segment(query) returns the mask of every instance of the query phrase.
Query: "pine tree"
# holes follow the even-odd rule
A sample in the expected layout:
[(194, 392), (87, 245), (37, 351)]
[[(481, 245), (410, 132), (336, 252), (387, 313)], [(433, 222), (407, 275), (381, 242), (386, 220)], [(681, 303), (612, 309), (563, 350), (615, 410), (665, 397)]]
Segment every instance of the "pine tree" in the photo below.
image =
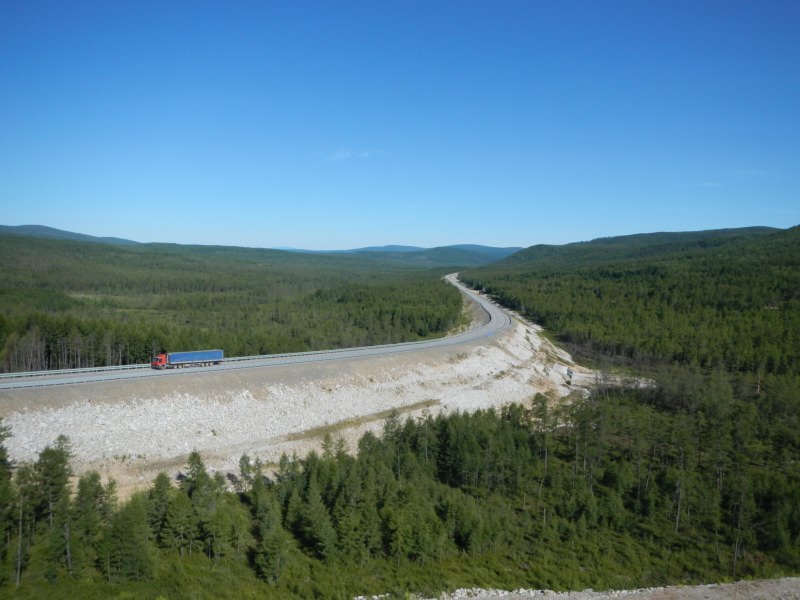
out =
[(355, 468), (350, 470), (335, 501), (332, 514), (338, 541), (338, 552), (346, 559), (363, 561), (366, 557), (366, 551), (362, 538), (360, 515), (361, 509), (360, 484), (355, 474)]
[(36, 515), (45, 517), (52, 527), (56, 507), (63, 498), (69, 495), (68, 483), (72, 472), (69, 463), (71, 455), (68, 437), (62, 435), (57, 438), (55, 447), (47, 446), (39, 454), (38, 459), (34, 466), (37, 486), (34, 500)]
[(73, 504), (73, 518), (77, 532), (81, 539), (91, 542), (97, 537), (103, 517), (103, 505), (105, 493), (99, 475), (96, 471), (91, 471), (80, 477), (77, 487), (77, 492)]
[(164, 526), (162, 530), (162, 543), (168, 547), (179, 551), (181, 557), (186, 552), (191, 553), (198, 540), (198, 524), (193, 509), (191, 500), (180, 490), (170, 498), (167, 509)]
[(148, 522), (156, 539), (160, 544), (163, 543), (163, 531), (165, 527), (167, 519), (167, 515), (172, 489), (170, 478), (165, 472), (159, 473), (154, 481), (153, 486), (148, 493)]
[(151, 534), (147, 521), (147, 500), (143, 494), (137, 493), (116, 512), (106, 533), (103, 546), (105, 556), (101, 563), (109, 580), (140, 580), (152, 578), (154, 569), (154, 561), (151, 555), (148, 540)]
[(322, 500), (316, 479), (311, 478), (301, 513), (303, 539), (304, 543), (313, 553), (316, 557), (324, 561), (329, 561), (333, 559), (336, 553), (336, 532), (331, 522), (330, 516), (326, 507)]
[(361, 473), (362, 479), (362, 485), (358, 529), (361, 541), (367, 557), (377, 557), (383, 553), (382, 524), (378, 506), (378, 496), (376, 480), (376, 476), (372, 468), (366, 466), (367, 473)]
[(50, 583), (55, 583), (62, 568), (70, 575), (75, 575), (73, 560), (76, 545), (76, 538), (70, 516), (70, 505), (69, 498), (66, 494), (61, 496), (52, 511), (48, 536), (47, 557), (46, 561), (45, 576)]
[(287, 565), (290, 536), (281, 525), (280, 508), (276, 500), (272, 497), (268, 502), (266, 508), (261, 514), (258, 524), (258, 534), (259, 540), (254, 555), (254, 564), (259, 577), (270, 583), (277, 583)]
[(17, 587), (21, 584), (22, 572), (28, 561), (36, 522), (36, 499), (39, 494), (38, 476), (33, 465), (23, 464), (17, 469), (14, 480), (17, 491), (17, 505), (14, 511), (17, 542), (14, 552), (14, 580)]

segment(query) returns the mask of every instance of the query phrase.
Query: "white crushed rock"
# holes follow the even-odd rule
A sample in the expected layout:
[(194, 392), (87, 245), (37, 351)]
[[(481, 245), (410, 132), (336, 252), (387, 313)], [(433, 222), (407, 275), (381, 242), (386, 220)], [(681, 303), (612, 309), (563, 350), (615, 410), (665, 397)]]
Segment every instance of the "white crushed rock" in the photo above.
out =
[[(497, 598), (508, 600), (523, 600), (531, 598), (547, 598), (569, 600), (596, 600), (618, 598), (633, 600), (723, 600), (731, 599), (746, 600), (800, 600), (800, 578), (784, 578), (772, 580), (748, 580), (724, 584), (709, 584), (694, 586), (675, 586), (646, 588), (631, 590), (615, 590), (598, 592), (590, 589), (581, 591), (559, 592), (544, 590), (521, 589), (512, 591), (477, 589), (461, 589), (449, 594), (443, 594), (434, 599), (417, 599), (421, 600), (487, 600)], [(362, 596), (355, 600), (371, 600), (380, 596), (368, 597)]]
[[(237, 473), (239, 457), (245, 452), (268, 463), (277, 461), (282, 452), (302, 454), (320, 445), (321, 432), (312, 430), (328, 426), (335, 436), (342, 436), (351, 448), (364, 432), (380, 430), (386, 410), (397, 409), (408, 415), (419, 415), (424, 411), (471, 411), (529, 401), (539, 391), (556, 400), (596, 382), (596, 374), (573, 363), (569, 356), (539, 335), (539, 328), (516, 318), (512, 330), (481, 342), (450, 349), (345, 361), (316, 366), (301, 365), (163, 378), (156, 382), (124, 382), (0, 392), (0, 415), (14, 434), (6, 442), (10, 458), (17, 462), (34, 461), (41, 450), (62, 434), (69, 435), (74, 452), (73, 467), (78, 474), (93, 469), (117, 479), (121, 495), (149, 485), (160, 470), (174, 474), (182, 468), (190, 450), (199, 450), (209, 468)], [(800, 600), (800, 578), (691, 587), (670, 587), (627, 591), (558, 593), (544, 590), (461, 590), (440, 596), (441, 600), (504, 598), (508, 600), (543, 597), (587, 600), (622, 597), (645, 600), (678, 598), (720, 600), (724, 598)], [(573, 370), (572, 387), (567, 382), (567, 368)]]
[(191, 374), (174, 378), (156, 378), (160, 382), (89, 384), (18, 392), (11, 402), (11, 392), (0, 392), (0, 406), (9, 397), (1, 414), (14, 435), (6, 443), (11, 458), (17, 462), (34, 461), (41, 450), (63, 433), (71, 439), (76, 473), (92, 469), (116, 478), (121, 488), (146, 484), (161, 470), (177, 472), (190, 451), (198, 450), (210, 468), (237, 473), (239, 457), (244, 453), (274, 464), (282, 452), (303, 454), (320, 443), (321, 432), (309, 431), (328, 427), (335, 437), (342, 436), (351, 448), (366, 430), (380, 430), (387, 410), (398, 409), (402, 414), (419, 415), (426, 408), (432, 413), (497, 408), (512, 402), (526, 403), (539, 391), (558, 399), (573, 391), (565, 379), (568, 367), (591, 382), (591, 373), (573, 364), (568, 355), (541, 337), (536, 326), (516, 320), (513, 329), (481, 342), (435, 351), (428, 350), (384, 357), (339, 361), (322, 366), (295, 365), (273, 368)]

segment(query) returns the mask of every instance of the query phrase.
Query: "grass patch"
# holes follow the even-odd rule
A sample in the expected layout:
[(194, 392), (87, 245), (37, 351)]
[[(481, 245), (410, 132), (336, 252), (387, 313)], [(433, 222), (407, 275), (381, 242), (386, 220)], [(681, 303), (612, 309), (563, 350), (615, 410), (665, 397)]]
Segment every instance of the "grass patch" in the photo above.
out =
[(326, 425), (287, 435), (285, 439), (289, 441), (294, 441), (323, 438), (327, 435), (333, 436), (337, 433), (343, 430), (359, 427), (368, 423), (379, 421), (384, 421), (393, 413), (397, 413), (403, 415), (411, 413), (438, 405), (440, 400), (430, 399), (401, 407), (386, 410), (337, 422), (329, 425)]

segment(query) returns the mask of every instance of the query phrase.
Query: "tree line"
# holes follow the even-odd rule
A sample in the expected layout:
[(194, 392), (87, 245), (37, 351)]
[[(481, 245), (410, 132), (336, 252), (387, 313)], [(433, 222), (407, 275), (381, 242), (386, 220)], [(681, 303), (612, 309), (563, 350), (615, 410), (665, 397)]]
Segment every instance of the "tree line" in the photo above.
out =
[[(170, 590), (170, 597), (212, 597), (219, 593), (268, 597), (347, 597), (396, 589), (432, 593), (458, 586), (544, 587), (557, 589), (627, 587), (796, 573), (800, 567), (800, 427), (800, 381), (767, 375), (756, 399), (748, 382), (735, 381), (722, 371), (709, 375), (681, 370), (663, 374), (666, 384), (650, 389), (599, 388), (564, 405), (540, 394), (525, 406), (402, 420), (396, 413), (386, 420), (381, 437), (368, 433), (360, 439), (356, 456), (346, 452), (343, 442), (326, 438), (322, 452), (284, 458), (274, 467), (242, 455), (238, 474), (210, 473), (199, 454), (193, 452), (178, 483), (161, 473), (147, 490), (118, 503), (114, 484), (89, 471), (70, 486), (69, 441), (63, 437), (41, 452), (37, 461), (11, 471), (5, 458), (0, 480), (3, 585), (23, 594), (102, 596), (127, 590), (144, 595)], [(227, 590), (205, 578), (192, 584), (195, 572), (215, 572)]]
[[(553, 333), (579, 356), (601, 356), (634, 365), (655, 364), (666, 361), (701, 368), (721, 368), (728, 371), (791, 374), (800, 371), (800, 227), (767, 235), (731, 237), (722, 245), (718, 239), (697, 240), (691, 249), (657, 246), (652, 256), (637, 238), (637, 244), (625, 254), (618, 245), (596, 242), (559, 250), (554, 258), (540, 251), (529, 260), (516, 260), (462, 273), (463, 281), (496, 297), (503, 304), (520, 312)], [(604, 259), (604, 245), (616, 248), (610, 259)]]
[[(463, 278), (552, 329), (557, 336), (596, 362), (621, 362), (645, 370), (655, 386), (616, 388), (600, 382), (587, 397), (576, 393), (565, 403), (540, 395), (525, 404), (474, 413), (387, 419), (381, 436), (364, 434), (354, 456), (339, 441), (327, 439), (321, 452), (283, 458), (274, 466), (243, 456), (237, 474), (210, 473), (196, 452), (178, 483), (162, 473), (147, 490), (119, 503), (113, 481), (102, 482), (95, 472), (71, 477), (69, 439), (59, 438), (30, 465), (11, 465), (0, 443), (0, 517), (2, 584), (21, 597), (104, 597), (127, 594), (188, 598), (230, 596), (346, 598), (356, 595), (417, 591), (431, 595), (454, 587), (623, 588), (800, 573), (800, 377), (797, 360), (798, 231), (794, 230), (737, 237), (736, 232), (709, 240), (695, 235), (690, 245), (661, 236), (656, 247), (637, 237), (633, 253), (627, 240), (604, 257), (581, 245), (581, 257), (537, 248), (535, 262), (508, 260), (489, 269), (469, 271)], [(305, 292), (325, 304), (366, 305), (382, 275), (372, 273), (358, 285), (324, 286)]]
[(145, 363), (157, 352), (221, 347), (231, 357), (411, 341), (445, 334), (461, 317), (461, 294), (440, 280), (441, 272), (383, 264), (380, 260), (346, 256), (310, 255), (251, 249), (162, 246), (132, 247), (0, 236), (0, 370), (8, 372)]

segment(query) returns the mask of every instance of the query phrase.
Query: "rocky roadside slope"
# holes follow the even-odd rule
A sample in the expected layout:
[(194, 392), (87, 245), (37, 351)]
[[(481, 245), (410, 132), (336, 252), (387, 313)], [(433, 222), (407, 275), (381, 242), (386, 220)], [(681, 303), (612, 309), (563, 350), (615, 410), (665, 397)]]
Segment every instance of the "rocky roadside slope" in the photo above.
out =
[[(6, 443), (12, 461), (34, 461), (40, 450), (64, 433), (70, 437), (74, 454), (73, 466), (77, 474), (93, 469), (118, 481), (121, 497), (135, 489), (148, 487), (160, 470), (175, 475), (184, 467), (189, 451), (199, 450), (209, 468), (229, 472), (238, 472), (238, 458), (245, 453), (269, 463), (277, 461), (282, 452), (303, 454), (319, 446), (325, 433), (341, 437), (352, 446), (365, 431), (378, 431), (390, 410), (398, 410), (402, 415), (498, 408), (510, 402), (524, 403), (540, 391), (557, 401), (596, 382), (595, 373), (574, 364), (569, 356), (542, 337), (538, 328), (517, 318), (512, 329), (495, 338), (450, 349), (315, 365), (190, 374), (184, 377), (0, 392), (0, 416), (14, 434)], [(444, 600), (502, 598), (508, 600), (546, 597), (590, 600), (621, 597), (648, 600), (680, 598), (717, 600), (723, 598), (800, 600), (800, 578), (718, 585), (658, 588), (628, 591), (559, 593), (539, 590), (462, 590), (440, 597)], [(567, 368), (574, 372), (571, 384), (567, 380)]]
[[(117, 480), (121, 494), (148, 485), (162, 469), (174, 476), (185, 464), (188, 453), (197, 449), (211, 469), (236, 473), (243, 452), (268, 464), (277, 462), (282, 452), (303, 454), (319, 446), (326, 432), (344, 439), (352, 448), (364, 431), (378, 431), (392, 409), (404, 416), (500, 407), (510, 402), (526, 403), (538, 392), (549, 394), (555, 401), (594, 381), (594, 374), (573, 364), (569, 356), (541, 336), (537, 327), (517, 319), (511, 329), (484, 340), (447, 348), (315, 364), (194, 373), (173, 377), (0, 391), (0, 415), (14, 434), (6, 443), (13, 461), (34, 461), (41, 450), (63, 433), (71, 439), (76, 474), (92, 469)], [(572, 386), (567, 381), (567, 368), (575, 373)]]
[(691, 586), (674, 586), (628, 590), (619, 590), (600, 592), (590, 590), (567, 592), (557, 592), (546, 590), (519, 590), (513, 591), (466, 589), (458, 590), (451, 594), (443, 594), (434, 600), (526, 600), (532, 598), (543, 598), (559, 600), (600, 600), (616, 598), (623, 598), (630, 600), (800, 600), (800, 578), (785, 578), (773, 580), (764, 580), (742, 581), (734, 583)]

